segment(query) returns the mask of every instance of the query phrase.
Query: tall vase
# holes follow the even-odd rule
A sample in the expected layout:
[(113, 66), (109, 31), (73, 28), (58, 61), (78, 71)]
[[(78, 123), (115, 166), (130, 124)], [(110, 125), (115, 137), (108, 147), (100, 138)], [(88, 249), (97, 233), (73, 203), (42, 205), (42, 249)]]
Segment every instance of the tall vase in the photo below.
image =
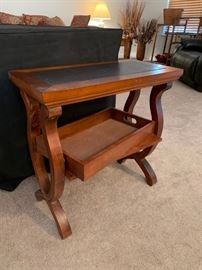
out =
[(124, 51), (124, 59), (129, 59), (130, 57), (131, 49), (133, 41), (133, 39), (129, 37), (127, 37), (123, 39)]
[(141, 42), (138, 42), (137, 45), (136, 59), (139, 60), (143, 61), (142, 60), (144, 59), (145, 53), (146, 44)]

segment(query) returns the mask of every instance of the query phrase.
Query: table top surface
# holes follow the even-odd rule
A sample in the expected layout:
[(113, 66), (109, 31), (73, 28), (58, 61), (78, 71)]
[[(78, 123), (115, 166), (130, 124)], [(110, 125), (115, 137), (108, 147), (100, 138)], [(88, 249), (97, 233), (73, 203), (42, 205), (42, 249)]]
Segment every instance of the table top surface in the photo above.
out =
[(151, 86), (158, 84), (176, 80), (182, 75), (182, 70), (157, 64), (153, 64), (134, 60), (121, 60), (123, 61), (86, 64), (80, 65), (70, 65), (66, 66), (42, 68), (28, 69), (10, 71), (9, 74), (10, 79), (23, 91), (35, 98), (40, 102), (47, 105), (52, 105), (58, 103), (67, 104), (114, 94), (128, 91), (132, 89), (138, 89), (142, 87)]

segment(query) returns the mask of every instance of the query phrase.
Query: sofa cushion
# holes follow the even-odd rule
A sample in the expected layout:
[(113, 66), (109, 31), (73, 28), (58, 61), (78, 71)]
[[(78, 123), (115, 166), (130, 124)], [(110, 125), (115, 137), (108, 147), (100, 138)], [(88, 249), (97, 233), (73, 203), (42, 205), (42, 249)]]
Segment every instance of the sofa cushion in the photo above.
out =
[(8, 13), (0, 12), (0, 24), (24, 24), (23, 20), (23, 16), (19, 16), (13, 15)]
[(76, 15), (74, 16), (73, 17), (73, 18), (71, 22), (71, 26), (74, 27), (87, 27), (90, 19), (90, 15)]
[(24, 24), (29, 25), (38, 25), (41, 20), (44, 19), (48, 19), (48, 17), (44, 15), (33, 15), (23, 14), (23, 20)]
[(43, 25), (58, 26), (65, 26), (64, 21), (63, 23), (62, 19), (57, 16), (56, 16), (52, 18), (42, 18), (38, 23), (38, 25), (42, 25), (43, 27)]

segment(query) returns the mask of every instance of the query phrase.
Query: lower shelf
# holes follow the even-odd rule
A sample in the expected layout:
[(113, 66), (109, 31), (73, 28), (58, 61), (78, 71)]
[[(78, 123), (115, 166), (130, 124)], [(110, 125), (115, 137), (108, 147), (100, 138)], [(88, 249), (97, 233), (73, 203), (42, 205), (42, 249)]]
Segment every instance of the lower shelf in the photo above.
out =
[[(116, 109), (110, 109), (95, 114), (62, 127), (58, 129), (62, 147), (66, 162), (66, 168), (69, 172), (82, 180), (87, 180), (98, 171), (106, 166), (113, 161), (118, 160), (153, 145), (158, 143), (161, 139), (153, 134), (155, 122), (136, 116), (130, 115)], [(42, 136), (37, 138), (37, 148), (40, 153), (46, 156), (47, 155), (43, 141)], [(135, 120), (135, 123), (131, 123), (129, 119)]]

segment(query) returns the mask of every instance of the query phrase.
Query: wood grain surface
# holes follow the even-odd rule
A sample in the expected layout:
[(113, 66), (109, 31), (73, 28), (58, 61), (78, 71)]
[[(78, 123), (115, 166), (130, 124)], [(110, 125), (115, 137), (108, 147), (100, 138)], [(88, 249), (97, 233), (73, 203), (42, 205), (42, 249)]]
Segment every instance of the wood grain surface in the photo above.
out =
[[(86, 181), (98, 171), (114, 161), (122, 162), (127, 159), (135, 160), (144, 173), (147, 184), (151, 186), (156, 183), (157, 178), (146, 157), (153, 152), (157, 145), (161, 140), (161, 135), (163, 128), (163, 113), (161, 103), (161, 96), (166, 90), (171, 89), (172, 81), (176, 80), (182, 75), (183, 70), (174, 68), (132, 60), (115, 62), (93, 63), (82, 65), (71, 65), (56, 67), (28, 69), (10, 71), (9, 76), (13, 83), (19, 88), (26, 107), (27, 115), (27, 130), (29, 147), (33, 165), (40, 189), (35, 193), (37, 200), (45, 200), (55, 220), (61, 239), (65, 238), (71, 234), (71, 229), (68, 220), (59, 200), (63, 193), (65, 179), (65, 175), (71, 178), (77, 177)], [(63, 105), (108, 96), (124, 92), (130, 92), (125, 104), (123, 111), (112, 109), (97, 113), (59, 128), (57, 126), (57, 121), (61, 114)], [(141, 88), (152, 86), (149, 103), (151, 114), (151, 119), (147, 119), (134, 115), (133, 111), (140, 95)], [(50, 176), (47, 172), (44, 160), (46, 157), (49, 161), (50, 167)]]

